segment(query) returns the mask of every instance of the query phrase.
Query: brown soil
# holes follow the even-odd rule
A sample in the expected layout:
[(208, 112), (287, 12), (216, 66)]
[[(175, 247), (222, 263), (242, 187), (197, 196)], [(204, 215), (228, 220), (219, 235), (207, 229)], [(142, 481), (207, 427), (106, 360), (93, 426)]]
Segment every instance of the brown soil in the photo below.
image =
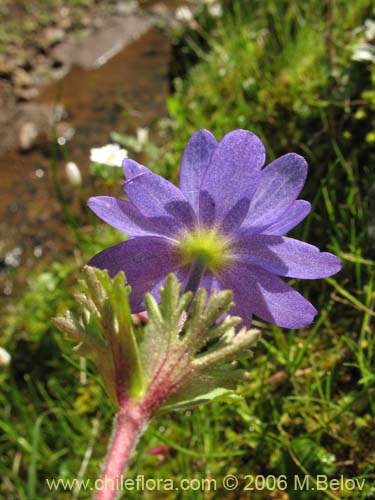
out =
[[(49, 138), (57, 97), (61, 118), (57, 135), (68, 136), (74, 130), (73, 138), (64, 147), (70, 159), (77, 163), (83, 171), (85, 189), (93, 182), (87, 174), (90, 148), (103, 145), (110, 141), (109, 134), (113, 131), (132, 132), (138, 126), (149, 126), (152, 120), (166, 115), (165, 104), (169, 89), (168, 75), (170, 56), (170, 44), (166, 35), (159, 30), (151, 27), (152, 17), (132, 15), (115, 20), (111, 16), (100, 29), (96, 28), (78, 41), (67, 39), (53, 50), (59, 50), (69, 70), (64, 78), (42, 89), (38, 87), (38, 97), (29, 101), (21, 100), (15, 95), (12, 79), (0, 78), (0, 106), (5, 110), (0, 119), (0, 130), (4, 138), (0, 160), (0, 291), (5, 296), (11, 296), (18, 285), (24, 281), (25, 275), (41, 261), (48, 262), (61, 259), (62, 254), (73, 251), (71, 238), (66, 226), (60, 205), (57, 201), (51, 182), (51, 162)], [(66, 184), (64, 173), (66, 158), (59, 160), (58, 167), (65, 194), (71, 202), (73, 209), (81, 204), (78, 192)], [(127, 25), (126, 33), (120, 28)], [(101, 50), (97, 51), (99, 38)], [(24, 271), (14, 273), (17, 268)], [(59, 156), (63, 157), (62, 147)], [(81, 220), (83, 225), (89, 221)]]

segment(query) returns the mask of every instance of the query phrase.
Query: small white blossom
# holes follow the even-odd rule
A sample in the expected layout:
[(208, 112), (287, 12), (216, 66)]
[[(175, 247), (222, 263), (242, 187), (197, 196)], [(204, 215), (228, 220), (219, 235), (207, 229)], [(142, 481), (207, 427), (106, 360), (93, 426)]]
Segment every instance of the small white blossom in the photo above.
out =
[(81, 185), (82, 181), (82, 178), (80, 170), (76, 163), (69, 161), (71, 162), (67, 162), (65, 169), (66, 175), (69, 181), (72, 185), (77, 187)]
[(127, 150), (121, 149), (119, 145), (115, 144), (109, 144), (100, 148), (92, 148), (90, 151), (90, 159), (92, 162), (116, 167), (121, 167), (124, 159), (127, 158), (128, 154)]
[(375, 21), (371, 19), (367, 19), (364, 24), (365, 28), (365, 36), (367, 40), (371, 42), (371, 41), (375, 40)]
[(20, 265), (21, 261), (22, 253), (22, 248), (18, 246), (9, 251), (5, 255), (4, 261), (6, 266), (14, 267), (18, 267)]
[(353, 47), (352, 60), (362, 62), (370, 62), (375, 63), (375, 47), (372, 45), (368, 43), (359, 43)]
[(218, 3), (213, 3), (208, 5), (208, 11), (211, 16), (215, 18), (221, 17), (223, 13), (222, 6)]
[(137, 141), (140, 147), (142, 147), (148, 142), (149, 132), (148, 128), (142, 127), (138, 127), (136, 133)]
[(4, 348), (0, 347), (0, 366), (4, 366), (2, 367), (8, 366), (11, 360), (11, 356), (8, 351), (7, 352)]
[(193, 21), (194, 17), (192, 11), (186, 6), (182, 6), (178, 8), (177, 8), (175, 12), (175, 16), (178, 21), (189, 23), (189, 22)]

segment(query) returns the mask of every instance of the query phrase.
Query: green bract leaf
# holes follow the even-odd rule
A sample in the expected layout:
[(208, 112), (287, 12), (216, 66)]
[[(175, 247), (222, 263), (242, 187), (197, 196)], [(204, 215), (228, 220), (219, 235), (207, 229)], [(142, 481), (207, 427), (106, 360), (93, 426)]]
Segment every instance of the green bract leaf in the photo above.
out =
[(181, 409), (228, 396), (244, 378), (244, 372), (237, 369), (233, 361), (241, 357), (251, 355), (249, 348), (255, 344), (260, 335), (259, 331), (243, 328), (238, 332), (234, 331), (242, 319), (228, 316), (219, 322), (222, 315), (232, 307), (232, 293), (228, 291), (213, 291), (209, 297), (204, 289), (198, 290), (193, 301), (191, 292), (181, 294), (181, 286), (174, 274), (169, 275), (160, 292), (160, 305), (151, 294), (146, 294), (144, 300), (147, 310), (148, 320), (143, 332), (134, 336), (128, 299), (130, 288), (126, 285), (125, 276), (121, 272), (111, 281), (107, 272), (86, 266), (84, 270), (83, 293), (75, 296), (82, 309), (80, 315), (76, 316), (68, 312), (64, 318), (58, 318), (53, 321), (70, 339), (81, 342), (75, 349), (78, 354), (90, 358), (96, 365), (112, 398), (117, 402), (124, 396), (136, 399), (154, 412), (161, 410)]
[(70, 339), (82, 342), (77, 346), (76, 351), (79, 355), (87, 357), (93, 361), (102, 377), (108, 392), (113, 400), (117, 401), (125, 394), (138, 398), (142, 395), (144, 389), (142, 371), (137, 343), (133, 331), (128, 296), (131, 288), (125, 286), (125, 278), (124, 273), (119, 273), (111, 282), (107, 272), (87, 266), (83, 270), (85, 278), (82, 283), (85, 294), (79, 294), (75, 297), (83, 309), (78, 317), (67, 311), (65, 318), (54, 318), (54, 323)]
[(184, 313), (191, 300), (191, 292), (180, 295), (180, 285), (175, 275), (170, 275), (161, 291), (161, 302), (159, 306), (153, 297), (146, 295), (145, 301), (149, 319), (140, 348), (142, 363), (149, 386), (148, 391), (158, 392), (158, 402), (156, 406), (162, 409), (176, 409), (212, 400), (213, 391), (220, 389), (226, 392), (235, 388), (239, 381), (243, 380), (244, 371), (235, 369), (232, 362), (235, 358), (252, 355), (248, 348), (255, 344), (261, 333), (257, 330), (242, 330), (236, 334), (234, 328), (241, 322), (240, 318), (227, 316), (220, 324), (216, 322), (233, 305), (231, 291), (213, 291), (209, 299), (205, 290), (200, 288), (190, 306), (188, 314)]
[(219, 387), (209, 391), (199, 395), (194, 398), (184, 401), (180, 401), (174, 404), (172, 400), (167, 404), (161, 407), (161, 411), (171, 411), (169, 410), (179, 411), (189, 409), (203, 404), (207, 404), (217, 400), (226, 401), (232, 400), (237, 398), (241, 399), (241, 396), (237, 395), (233, 390)]

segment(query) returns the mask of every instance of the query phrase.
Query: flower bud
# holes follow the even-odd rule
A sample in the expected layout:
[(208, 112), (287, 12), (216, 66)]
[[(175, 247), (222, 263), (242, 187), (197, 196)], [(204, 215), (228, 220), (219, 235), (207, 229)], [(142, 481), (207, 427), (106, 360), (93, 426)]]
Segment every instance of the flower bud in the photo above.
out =
[(0, 366), (4, 367), (9, 365), (9, 364), (11, 360), (11, 356), (8, 351), (7, 352), (4, 348), (0, 347)]
[(72, 185), (76, 187), (80, 186), (82, 182), (82, 178), (80, 170), (76, 163), (72, 162), (68, 162), (65, 167), (66, 175), (69, 181)]
[(137, 136), (137, 141), (140, 147), (142, 147), (148, 142), (148, 138), (149, 134), (148, 128), (144, 127), (138, 127), (136, 132)]

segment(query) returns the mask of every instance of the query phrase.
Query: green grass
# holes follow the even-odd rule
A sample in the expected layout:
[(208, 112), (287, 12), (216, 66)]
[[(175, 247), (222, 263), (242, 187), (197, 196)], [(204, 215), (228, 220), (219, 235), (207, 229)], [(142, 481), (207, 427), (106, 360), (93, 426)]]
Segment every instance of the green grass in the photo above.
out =
[[(209, 128), (219, 137), (229, 130), (241, 127), (257, 132), (266, 143), (269, 160), (291, 150), (305, 155), (311, 169), (302, 197), (314, 203), (311, 216), (290, 234), (339, 255), (344, 265), (341, 273), (324, 281), (293, 283), (320, 310), (316, 321), (309, 330), (289, 331), (263, 324), (263, 338), (252, 360), (246, 363), (251, 376), (238, 388), (241, 398), (169, 416), (157, 417), (140, 442), (129, 473), (131, 479), (142, 473), (147, 479), (216, 478), (218, 491), (128, 491), (123, 498), (210, 499), (232, 498), (309, 500), (331, 498), (366, 500), (375, 484), (375, 397), (374, 346), (373, 331), (375, 295), (374, 245), (369, 228), (373, 223), (368, 210), (371, 188), (374, 184), (371, 131), (374, 96), (370, 65), (351, 61), (351, 46), (363, 35), (352, 33), (370, 14), (369, 1), (335, 2), (332, 25), (327, 4), (313, 0), (306, 2), (242, 2), (238, 0), (227, 4), (224, 18), (214, 21), (201, 12), (199, 32), (189, 30), (175, 42), (184, 58), (185, 77), (175, 81), (175, 92), (168, 101), (171, 117), (168, 126), (160, 130), (160, 149), (148, 162), (177, 181), (179, 158), (187, 139), (197, 128)], [(79, 274), (77, 263), (56, 264), (32, 281), (27, 296), (6, 311), (5, 342), (14, 359), (9, 369), (1, 369), (0, 460), (0, 498), (11, 499), (72, 498), (72, 493), (48, 492), (44, 478), (75, 478), (81, 470), (83, 478), (97, 478), (110, 433), (113, 411), (91, 366), (86, 385), (80, 381), (79, 362), (68, 344), (50, 324), (48, 319), (69, 307)], [(268, 491), (225, 492), (220, 485), (226, 474), (237, 474), (245, 487), (247, 474), (285, 475), (291, 485), (294, 474), (366, 479), (365, 491), (288, 491), (286, 496)], [(96, 230), (97, 236), (81, 247), (81, 263), (118, 236)], [(164, 464), (146, 451), (162, 443), (172, 448)], [(91, 492), (81, 492), (78, 498), (91, 498)], [(83, 472), (85, 454), (90, 457)]]

